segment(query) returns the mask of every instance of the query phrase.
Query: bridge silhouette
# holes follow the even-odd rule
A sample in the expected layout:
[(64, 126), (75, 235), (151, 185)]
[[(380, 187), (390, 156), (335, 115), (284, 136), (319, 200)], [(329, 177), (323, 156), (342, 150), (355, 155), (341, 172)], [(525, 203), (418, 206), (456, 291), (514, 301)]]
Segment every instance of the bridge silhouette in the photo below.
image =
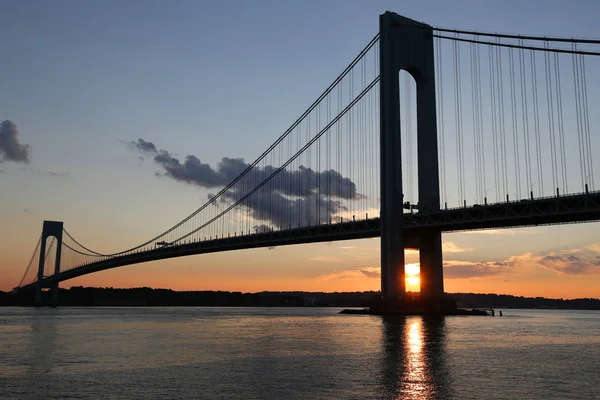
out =
[(36, 305), (42, 305), (42, 290), (51, 289), (52, 305), (58, 305), (59, 282), (115, 267), (176, 257), (233, 250), (376, 237), (381, 236), (381, 290), (386, 299), (399, 299), (405, 295), (404, 248), (419, 249), (421, 272), (421, 297), (437, 298), (444, 294), (441, 236), (443, 232), (600, 221), (600, 191), (595, 191), (593, 157), (599, 138), (591, 133), (599, 118), (588, 111), (598, 95), (593, 86), (600, 77), (588, 76), (600, 59), (599, 40), (592, 40), (497, 34), (437, 28), (388, 12), (380, 16), (380, 31), (314, 103), (253, 163), (224, 158), (215, 170), (189, 155), (184, 163), (142, 139), (130, 143), (131, 147), (153, 157), (171, 178), (205, 188), (221, 188), (204, 205), (167, 230), (134, 247), (114, 253), (101, 253), (81, 244), (59, 221), (44, 221), (41, 235), (21, 281), (13, 292), (34, 292)]

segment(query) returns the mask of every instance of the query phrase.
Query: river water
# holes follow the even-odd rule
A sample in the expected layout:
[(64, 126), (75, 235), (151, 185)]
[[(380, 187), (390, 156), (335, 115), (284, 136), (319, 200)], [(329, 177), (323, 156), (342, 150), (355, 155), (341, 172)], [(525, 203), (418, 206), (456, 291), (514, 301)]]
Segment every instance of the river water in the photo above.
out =
[(56, 309), (0, 308), (0, 399), (68, 398), (101, 399), (129, 398), (265, 399), (600, 399), (600, 311), (504, 310), (504, 317), (389, 318), (355, 315), (338, 315), (339, 308), (166, 308), (60, 308)]

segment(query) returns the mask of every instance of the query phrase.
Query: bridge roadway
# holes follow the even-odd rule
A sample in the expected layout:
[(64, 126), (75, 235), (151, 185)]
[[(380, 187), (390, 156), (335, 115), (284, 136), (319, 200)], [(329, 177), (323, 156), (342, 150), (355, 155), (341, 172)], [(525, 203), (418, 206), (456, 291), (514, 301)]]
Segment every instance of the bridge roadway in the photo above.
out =
[[(473, 206), (412, 214), (404, 214), (404, 234), (405, 248), (420, 248), (419, 239), (423, 232), (434, 230), (445, 232), (545, 225), (588, 222), (600, 220), (600, 191), (585, 193)], [(57, 275), (46, 277), (43, 286), (48, 287), (52, 284), (95, 272), (127, 265), (184, 256), (244, 249), (367, 238), (380, 236), (380, 218), (363, 220), (259, 233), (237, 236), (233, 236), (204, 241), (165, 247), (105, 259), (61, 272)], [(35, 288), (35, 282), (20, 288), (21, 291)]]

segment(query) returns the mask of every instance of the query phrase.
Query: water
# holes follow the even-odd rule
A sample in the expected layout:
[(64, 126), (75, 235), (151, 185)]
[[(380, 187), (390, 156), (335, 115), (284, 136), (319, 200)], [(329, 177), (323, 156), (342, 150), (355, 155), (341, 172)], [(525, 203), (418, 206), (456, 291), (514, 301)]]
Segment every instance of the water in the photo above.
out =
[(69, 308), (50, 309), (0, 308), (0, 399), (69, 398), (95, 398), (315, 399), (600, 399), (600, 311), (504, 310), (504, 317), (450, 317), (432, 320), (415, 317), (385, 319), (369, 316), (337, 315), (339, 309), (316, 308)]

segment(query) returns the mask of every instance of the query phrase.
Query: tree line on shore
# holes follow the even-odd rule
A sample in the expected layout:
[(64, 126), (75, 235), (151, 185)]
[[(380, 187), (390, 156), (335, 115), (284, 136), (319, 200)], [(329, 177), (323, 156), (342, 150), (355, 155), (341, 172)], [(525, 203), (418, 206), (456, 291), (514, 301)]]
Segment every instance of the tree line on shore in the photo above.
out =
[[(266, 292), (250, 293), (219, 291), (176, 291), (169, 289), (155, 289), (146, 287), (125, 289), (108, 287), (106, 288), (80, 287), (59, 290), (59, 306), (234, 306), (245, 307), (260, 306), (264, 307), (277, 306), (281, 307), (290, 306), (300, 307), (309, 306), (353, 307), (366, 307), (376, 298), (381, 296), (380, 292), (373, 291), (359, 292)], [(459, 293), (446, 294), (456, 301), (460, 308), (522, 308), (577, 309), (600, 310), (600, 299), (589, 298), (571, 299), (552, 299), (540, 297), (529, 297), (493, 294)], [(0, 306), (34, 306), (33, 293), (23, 293), (13, 294), (0, 291)], [(45, 303), (50, 304), (50, 292), (43, 292)]]

